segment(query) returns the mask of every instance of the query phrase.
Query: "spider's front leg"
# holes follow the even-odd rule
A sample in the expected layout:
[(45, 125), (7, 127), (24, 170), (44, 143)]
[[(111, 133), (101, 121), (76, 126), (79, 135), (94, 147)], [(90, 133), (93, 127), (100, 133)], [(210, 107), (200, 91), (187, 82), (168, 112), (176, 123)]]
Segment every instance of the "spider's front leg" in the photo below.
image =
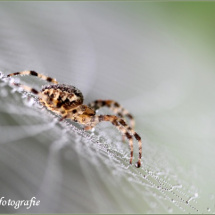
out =
[(7, 77), (16, 76), (18, 75), (25, 76), (25, 75), (38, 77), (39, 78), (48, 82), (51, 82), (55, 84), (59, 83), (55, 80), (55, 79), (44, 75), (40, 73), (38, 73), (35, 71), (30, 70), (26, 70), (24, 71), (12, 73), (7, 75)]
[(130, 127), (129, 127), (123, 119), (116, 117), (118, 116), (108, 115), (92, 115), (90, 116), (86, 114), (82, 114), (77, 117), (78, 121), (82, 124), (85, 125), (85, 130), (89, 130), (96, 126), (99, 123), (103, 121), (111, 122), (122, 134), (126, 136), (129, 141), (130, 149), (131, 150), (130, 155), (130, 164), (132, 164), (133, 154), (133, 137), (138, 141), (139, 151), (139, 157), (136, 166), (138, 169), (141, 165), (142, 150), (142, 146), (141, 137)]

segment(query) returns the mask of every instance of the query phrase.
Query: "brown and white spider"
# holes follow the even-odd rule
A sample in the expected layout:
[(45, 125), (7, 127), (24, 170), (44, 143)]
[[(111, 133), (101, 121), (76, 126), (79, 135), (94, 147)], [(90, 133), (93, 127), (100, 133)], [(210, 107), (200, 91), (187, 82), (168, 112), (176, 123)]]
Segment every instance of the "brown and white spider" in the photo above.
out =
[[(72, 120), (85, 126), (84, 129), (89, 130), (96, 126), (100, 122), (105, 121), (110, 122), (129, 140), (130, 150), (130, 164), (132, 164), (133, 154), (133, 137), (138, 141), (139, 151), (139, 157), (135, 167), (141, 167), (142, 145), (141, 138), (134, 130), (134, 120), (131, 114), (120, 105), (116, 102), (112, 100), (96, 100), (88, 105), (88, 106), (83, 104), (84, 99), (81, 91), (74, 87), (70, 85), (60, 84), (54, 79), (38, 73), (34, 71), (21, 71), (23, 72), (18, 72), (7, 75), (9, 77), (19, 75), (27, 75), (36, 76), (53, 84), (45, 86), (39, 92), (35, 89), (25, 85), (15, 83), (13, 84), (22, 88), (22, 89), (32, 93), (38, 96), (40, 103), (48, 109), (62, 116), (61, 120), (68, 118)], [(109, 108), (118, 116), (112, 115), (96, 115), (96, 110), (104, 106)], [(130, 126), (128, 126), (124, 119), (126, 116), (130, 121)]]

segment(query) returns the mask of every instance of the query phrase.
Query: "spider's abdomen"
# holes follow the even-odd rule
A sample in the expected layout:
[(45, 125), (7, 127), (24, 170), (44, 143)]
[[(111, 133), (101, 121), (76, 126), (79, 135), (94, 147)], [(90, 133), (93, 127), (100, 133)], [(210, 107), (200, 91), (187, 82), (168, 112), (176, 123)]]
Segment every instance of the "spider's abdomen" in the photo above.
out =
[(83, 102), (83, 96), (80, 90), (79, 90), (73, 86), (69, 85), (61, 84), (58, 84), (54, 85), (49, 85), (42, 88), (41, 93), (46, 96), (43, 98), (41, 98), (41, 102), (49, 109), (56, 112), (60, 112), (63, 110), (61, 109), (68, 110), (72, 109), (82, 104)]

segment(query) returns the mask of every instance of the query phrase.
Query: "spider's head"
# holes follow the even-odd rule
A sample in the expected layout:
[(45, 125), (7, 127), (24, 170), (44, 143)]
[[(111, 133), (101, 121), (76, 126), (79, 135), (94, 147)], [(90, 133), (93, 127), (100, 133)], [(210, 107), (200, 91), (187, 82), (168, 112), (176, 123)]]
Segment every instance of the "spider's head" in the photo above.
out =
[(72, 109), (82, 104), (83, 102), (83, 96), (80, 90), (74, 87), (74, 86), (62, 84), (55, 84), (57, 85), (52, 85), (44, 86), (41, 91), (42, 94), (46, 96), (40, 100), (44, 103), (45, 103), (45, 106), (50, 109), (53, 108), (55, 109), (62, 108), (66, 110)]

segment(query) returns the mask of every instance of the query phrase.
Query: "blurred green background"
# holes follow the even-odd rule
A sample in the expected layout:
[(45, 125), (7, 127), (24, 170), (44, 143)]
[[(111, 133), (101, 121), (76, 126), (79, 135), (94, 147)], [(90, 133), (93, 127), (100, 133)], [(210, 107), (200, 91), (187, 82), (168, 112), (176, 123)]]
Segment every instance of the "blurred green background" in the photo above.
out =
[[(29, 209), (22, 207), (15, 209), (11, 206), (0, 206), (0, 212), (5, 213), (173, 213), (215, 213), (215, 173), (214, 169), (215, 155), (215, 103), (214, 99), (215, 85), (214, 37), (215, 3), (210, 2), (85, 2), (71, 1), (73, 2), (0, 2), (0, 71), (4, 74), (20, 71), (27, 69), (34, 70), (55, 78), (60, 82), (74, 85), (84, 93), (86, 103), (96, 99), (115, 99), (133, 114), (136, 120), (136, 130), (143, 138), (143, 155), (142, 166), (139, 170), (129, 164), (129, 150), (128, 143), (124, 144), (119, 133), (109, 123), (103, 123), (97, 126), (94, 132), (83, 132), (78, 124), (59, 123), (54, 115), (39, 107), (38, 103), (19, 92), (15, 92), (5, 79), (0, 79), (0, 182), (0, 197), (17, 200), (30, 199), (34, 196), (41, 201), (40, 206)], [(34, 78), (22, 77), (19, 80), (38, 89), (45, 83)], [(106, 108), (98, 113), (110, 113)], [(135, 144), (135, 161), (137, 158), (137, 148)]]

